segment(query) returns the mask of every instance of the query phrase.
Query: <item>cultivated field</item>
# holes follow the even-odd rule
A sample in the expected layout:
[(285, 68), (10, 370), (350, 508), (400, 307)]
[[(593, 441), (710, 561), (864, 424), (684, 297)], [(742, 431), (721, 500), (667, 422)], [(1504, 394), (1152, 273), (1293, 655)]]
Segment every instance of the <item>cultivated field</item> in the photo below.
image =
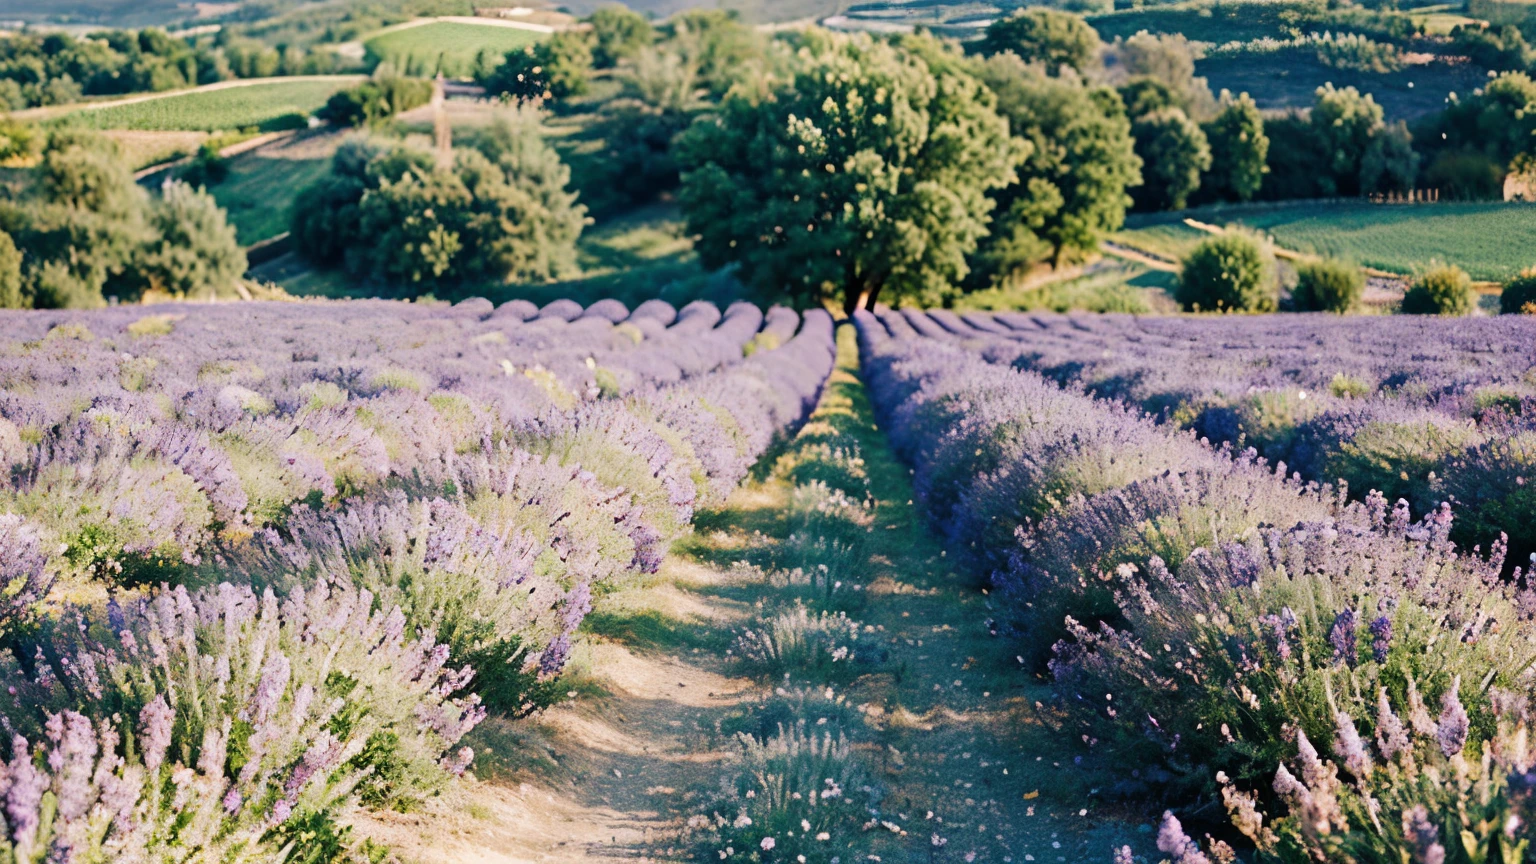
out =
[(300, 136), (260, 147), (230, 159), (228, 163), (228, 176), (208, 189), (220, 206), (224, 207), (242, 245), (248, 246), (288, 231), (293, 200), (302, 189), (325, 174), (344, 133), (320, 132)]
[(506, 53), (531, 45), (544, 38), (544, 34), (536, 31), (492, 24), (476, 24), (442, 21), (391, 29), (364, 41), (364, 45), (369, 57), (377, 61), (390, 62), (398, 68), (414, 74), (432, 75), (440, 71), (448, 77), (463, 77), (472, 74), (477, 59), (483, 52), (497, 61)]
[(1405, 275), (1433, 259), (1459, 265), (1476, 280), (1503, 280), (1536, 262), (1536, 207), (1520, 204), (1488, 203), (1446, 203), (1419, 205), (1296, 202), (1287, 204), (1216, 208), (1134, 217), (1115, 238), (1130, 246), (1171, 258), (1180, 258), (1207, 234), (1182, 222), (1185, 217), (1212, 224), (1241, 224), (1271, 235), (1280, 246), (1304, 253), (1342, 257), (1375, 268)]
[(85, 108), (62, 116), (63, 122), (104, 130), (119, 129), (161, 131), (217, 131), (254, 128), (264, 131), (302, 127), (313, 112), (320, 108), (333, 93), (356, 82), (356, 76), (328, 76), (323, 78), (279, 79), (216, 85), (189, 92), (136, 98), (106, 107)]

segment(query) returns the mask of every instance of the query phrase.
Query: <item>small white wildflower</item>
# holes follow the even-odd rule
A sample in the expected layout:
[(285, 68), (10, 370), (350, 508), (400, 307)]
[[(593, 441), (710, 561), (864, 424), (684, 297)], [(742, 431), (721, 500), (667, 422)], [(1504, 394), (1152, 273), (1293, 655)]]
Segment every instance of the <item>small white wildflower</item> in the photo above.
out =
[(760, 844), (761, 848), (765, 851), (771, 850), (775, 848), (776, 842), (773, 837), (764, 837)]

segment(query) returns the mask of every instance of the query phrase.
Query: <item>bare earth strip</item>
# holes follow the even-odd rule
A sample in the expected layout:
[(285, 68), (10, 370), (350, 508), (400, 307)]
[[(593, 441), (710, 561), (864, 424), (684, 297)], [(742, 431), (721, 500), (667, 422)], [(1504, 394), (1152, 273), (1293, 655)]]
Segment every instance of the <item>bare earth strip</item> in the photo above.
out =
[[(730, 567), (734, 560), (784, 538), (791, 483), (773, 474), (737, 492), (724, 512), (700, 514), (698, 534), (679, 544), (652, 583), (601, 598), (579, 652), (570, 699), (529, 721), (491, 721), (475, 734), (478, 776), (422, 813), (359, 816), (361, 833), (388, 845), (406, 862), (696, 861), (682, 826), (690, 816), (707, 814), (709, 792), (731, 773), (738, 749), (730, 732), (733, 717), (775, 698), (772, 686), (739, 676), (723, 655), (734, 630), (751, 624), (775, 589)], [(1105, 862), (1120, 843), (1156, 859), (1151, 825), (1137, 808), (1106, 801), (1075, 762), (1080, 750), (1051, 726), (1044, 684), (1019, 670), (1006, 642), (989, 634), (990, 598), (949, 567), (949, 557), (921, 523), (907, 469), (896, 462), (874, 422), (856, 368), (852, 332), (843, 328), (838, 371), (806, 433), (831, 427), (857, 440), (874, 495), (866, 566), (867, 604), (851, 615), (872, 628), (857, 650), (871, 659), (870, 670), (839, 691), (859, 717), (848, 733), (882, 793), (879, 811), (843, 862)]]

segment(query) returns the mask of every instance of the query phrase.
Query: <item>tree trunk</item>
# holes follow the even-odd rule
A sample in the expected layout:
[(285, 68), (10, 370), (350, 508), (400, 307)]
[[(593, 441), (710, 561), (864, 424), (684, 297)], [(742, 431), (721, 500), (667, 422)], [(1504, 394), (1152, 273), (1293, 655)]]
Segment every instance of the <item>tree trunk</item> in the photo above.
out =
[(858, 290), (852, 286), (845, 286), (843, 305), (843, 310), (845, 317), (851, 317), (856, 310), (860, 294)]
[(873, 311), (884, 283), (875, 283), (866, 293), (865, 309)]

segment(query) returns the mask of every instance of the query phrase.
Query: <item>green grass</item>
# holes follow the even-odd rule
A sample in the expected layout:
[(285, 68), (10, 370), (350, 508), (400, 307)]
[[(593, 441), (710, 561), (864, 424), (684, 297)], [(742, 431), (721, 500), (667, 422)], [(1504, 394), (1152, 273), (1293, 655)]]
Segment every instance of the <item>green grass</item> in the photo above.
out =
[(1343, 257), (1366, 266), (1397, 273), (1409, 273), (1433, 258), (1463, 267), (1475, 280), (1500, 281), (1536, 263), (1536, 206), (1498, 203), (1446, 203), (1427, 205), (1373, 205), (1361, 202), (1323, 205), (1303, 203), (1283, 205), (1205, 209), (1180, 213), (1135, 217), (1126, 229), (1112, 238), (1138, 249), (1176, 258), (1188, 251), (1204, 234), (1181, 223), (1184, 215), (1215, 224), (1240, 223), (1272, 235), (1279, 245), (1305, 253)]
[(312, 158), (266, 155), (261, 149), (229, 159), (229, 176), (209, 190), (220, 205), (224, 207), (242, 245), (248, 246), (286, 232), (290, 223), (292, 202), (301, 190), (328, 172), (333, 148), (321, 148)]
[(79, 110), (63, 116), (60, 122), (99, 129), (218, 131), (251, 128), (266, 129), (297, 128), (335, 92), (355, 82), (352, 76), (339, 76), (322, 80), (280, 81), (191, 92), (106, 108)]
[(430, 74), (440, 71), (451, 78), (471, 75), (477, 57), (482, 50), (499, 58), (508, 52), (536, 43), (545, 37), (538, 32), (491, 25), (480, 25), (451, 22), (435, 22), (384, 33), (366, 40), (365, 47), (371, 58), (392, 63), (398, 68), (415, 73)]
[(1167, 292), (1173, 275), (1132, 263), (1106, 258), (1075, 277), (1027, 287), (1000, 287), (966, 294), (954, 305), (957, 311), (1049, 310), (1058, 312), (1079, 311), (1145, 314), (1170, 310), (1172, 302)]

